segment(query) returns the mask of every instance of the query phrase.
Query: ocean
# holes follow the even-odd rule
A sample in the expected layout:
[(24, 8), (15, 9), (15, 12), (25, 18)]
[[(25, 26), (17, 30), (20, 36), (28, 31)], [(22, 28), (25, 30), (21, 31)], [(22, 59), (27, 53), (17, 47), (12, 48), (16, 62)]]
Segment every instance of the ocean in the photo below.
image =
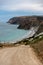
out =
[(29, 32), (29, 30), (17, 29), (18, 25), (14, 25), (7, 23), (0, 22), (0, 42), (15, 42), (21, 40), (27, 36), (25, 35), (29, 36), (27, 35)]

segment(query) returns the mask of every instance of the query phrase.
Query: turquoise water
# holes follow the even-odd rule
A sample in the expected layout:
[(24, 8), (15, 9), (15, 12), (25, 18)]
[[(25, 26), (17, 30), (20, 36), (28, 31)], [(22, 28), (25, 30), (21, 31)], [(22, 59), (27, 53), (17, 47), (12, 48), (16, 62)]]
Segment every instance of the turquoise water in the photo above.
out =
[(6, 23), (4, 23), (0, 22), (0, 42), (13, 42), (14, 41), (15, 42), (23, 38), (24, 36), (25, 38), (25, 34), (26, 36), (29, 31), (30, 30), (23, 30), (17, 29), (18, 25), (13, 25)]

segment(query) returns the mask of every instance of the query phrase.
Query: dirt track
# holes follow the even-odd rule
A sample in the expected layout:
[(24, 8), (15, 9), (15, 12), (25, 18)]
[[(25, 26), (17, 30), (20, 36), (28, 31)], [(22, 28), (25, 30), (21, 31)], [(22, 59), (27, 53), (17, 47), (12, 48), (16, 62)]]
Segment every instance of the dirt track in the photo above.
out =
[(41, 63), (37, 58), (32, 48), (29, 47), (31, 46), (20, 45), (22, 46), (14, 47), (6, 48), (0, 49), (0, 65), (43, 65)]

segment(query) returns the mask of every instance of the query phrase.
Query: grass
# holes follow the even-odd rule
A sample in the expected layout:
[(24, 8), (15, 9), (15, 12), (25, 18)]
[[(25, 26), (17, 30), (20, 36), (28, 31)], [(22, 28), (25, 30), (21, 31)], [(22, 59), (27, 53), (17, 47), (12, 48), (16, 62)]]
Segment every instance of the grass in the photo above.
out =
[(37, 54), (37, 56), (41, 61), (43, 64), (43, 40), (42, 40), (38, 42), (37, 42), (34, 44), (29, 45), (34, 49), (34, 50)]
[(31, 41), (35, 43), (29, 45), (34, 49), (35, 53), (36, 51), (37, 56), (43, 64), (43, 36), (40, 37), (40, 36), (37, 37), (33, 39), (35, 40)]

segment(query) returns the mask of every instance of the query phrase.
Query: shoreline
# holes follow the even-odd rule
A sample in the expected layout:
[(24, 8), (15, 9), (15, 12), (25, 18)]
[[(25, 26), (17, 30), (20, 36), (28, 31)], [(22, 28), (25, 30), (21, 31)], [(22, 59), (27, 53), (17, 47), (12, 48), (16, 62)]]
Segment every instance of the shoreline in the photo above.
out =
[(32, 37), (23, 39), (15, 42), (7, 42), (3, 41), (5, 42), (0, 42), (0, 47), (4, 47), (3, 46), (7, 47), (11, 46), (20, 45), (22, 44), (27, 45), (35, 43), (40, 41), (43, 40), (43, 34), (39, 34), (39, 36)]
[(33, 37), (36, 32), (38, 27), (37, 26), (35, 30), (35, 27), (33, 27), (29, 30), (31, 31), (26, 34), (28, 35), (24, 35), (21, 39), (19, 39), (16, 41), (6, 41), (8, 42), (4, 41), (0, 42), (0, 43), (4, 44), (4, 43), (8, 44), (7, 43), (11, 44), (9, 43), (16, 43), (23, 40), (28, 38)]
[[(8, 42), (5, 42), (5, 41), (0, 42), (1, 43), (4, 44), (4, 43), (9, 43), (10, 44), (10, 43), (17, 43), (18, 42), (26, 39), (33, 38), (33, 35), (32, 36), (30, 35), (30, 36), (26, 36), (26, 35), (22, 37), (22, 39), (19, 39), (17, 41), (8, 41)], [(34, 37), (38, 37), (38, 36), (43, 35), (43, 32), (39, 34), (36, 34)], [(26, 37), (25, 37), (26, 36)]]

